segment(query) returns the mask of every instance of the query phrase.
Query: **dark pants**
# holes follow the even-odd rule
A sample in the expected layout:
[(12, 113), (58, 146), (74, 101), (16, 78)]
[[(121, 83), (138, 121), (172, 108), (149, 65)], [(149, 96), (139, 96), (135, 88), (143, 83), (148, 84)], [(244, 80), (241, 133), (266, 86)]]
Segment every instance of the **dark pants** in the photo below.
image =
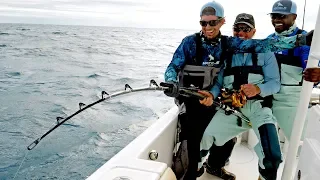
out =
[[(198, 162), (201, 162), (200, 155), (200, 143), (204, 132), (207, 126), (216, 112), (215, 107), (207, 107), (199, 103), (199, 100), (189, 98), (182, 101), (185, 103), (186, 109), (186, 113), (183, 119), (180, 119), (181, 127), (180, 140), (187, 139), (187, 141), (189, 164), (187, 172), (183, 180), (196, 180), (197, 176)], [(223, 147), (218, 147), (218, 151), (214, 153), (212, 157), (226, 157), (224, 158), (218, 158), (220, 159), (214, 162), (221, 164), (222, 168), (229, 157), (231, 153), (232, 149), (228, 145), (226, 149), (222, 146)], [(229, 153), (229, 148), (231, 150)]]
[(260, 176), (261, 175), (267, 180), (276, 180), (277, 178), (277, 171), (279, 166), (282, 161), (282, 157), (279, 143), (278, 136), (276, 128), (274, 124), (265, 124), (258, 128), (261, 140), (261, 144), (264, 152), (265, 157), (263, 160), (263, 165), (265, 166), (265, 170), (259, 167)]
[[(274, 124), (265, 124), (258, 128), (264, 155), (263, 164), (266, 169), (259, 168), (259, 173), (264, 179), (269, 180), (277, 180), (277, 171), (279, 166), (282, 161), (282, 157), (279, 143), (278, 136), (276, 128)], [(233, 140), (229, 141), (222, 146), (216, 146), (214, 143), (210, 149), (210, 154), (208, 160), (208, 164), (211, 168), (216, 169), (220, 168), (224, 166), (226, 161), (230, 156), (233, 148), (236, 142), (232, 139)], [(202, 150), (201, 153), (205, 155), (209, 151)]]
[(234, 138), (225, 143), (223, 146), (216, 146), (214, 143), (210, 149), (210, 153), (208, 159), (208, 165), (213, 169), (220, 169), (225, 166), (226, 162), (230, 157), (235, 144), (237, 139), (235, 138)]

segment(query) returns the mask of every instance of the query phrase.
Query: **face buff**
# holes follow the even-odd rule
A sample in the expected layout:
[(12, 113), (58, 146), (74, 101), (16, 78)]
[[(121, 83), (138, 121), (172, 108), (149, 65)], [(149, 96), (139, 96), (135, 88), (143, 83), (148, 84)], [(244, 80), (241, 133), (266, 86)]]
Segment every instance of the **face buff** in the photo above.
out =
[(206, 43), (210, 44), (211, 46), (215, 46), (219, 45), (219, 44), (221, 40), (221, 33), (219, 32), (218, 36), (216, 38), (212, 39), (207, 39), (202, 31), (200, 31), (201, 40)]
[(288, 36), (292, 34), (296, 29), (296, 27), (297, 27), (295, 23), (289, 28), (289, 29), (284, 31), (280, 33), (276, 32), (274, 33), (278, 36)]

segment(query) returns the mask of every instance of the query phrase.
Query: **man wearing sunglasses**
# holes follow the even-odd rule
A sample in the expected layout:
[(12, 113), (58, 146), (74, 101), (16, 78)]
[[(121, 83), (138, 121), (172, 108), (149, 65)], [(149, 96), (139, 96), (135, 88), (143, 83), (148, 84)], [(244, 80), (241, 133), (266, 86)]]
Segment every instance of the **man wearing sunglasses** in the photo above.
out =
[[(230, 180), (236, 179), (236, 176), (232, 173), (227, 171), (224, 167), (227, 161), (228, 162), (229, 162), (229, 158), (231, 155), (231, 153), (236, 141), (236, 137), (235, 139), (230, 140), (222, 146), (217, 146), (213, 143), (212, 145), (209, 151), (210, 151), (209, 157), (205, 163), (206, 170), (208, 173), (221, 178), (223, 179)], [(234, 37), (237, 37), (243, 39), (252, 39), (256, 31), (255, 26), (255, 24), (253, 16), (249, 14), (242, 13), (237, 16), (235, 22), (234, 21), (233, 31)], [(242, 59), (246, 57), (247, 57), (247, 53), (243, 54), (236, 54), (233, 56), (238, 56), (238, 58)], [(208, 152), (208, 150), (202, 150), (201, 155), (202, 156), (206, 156)], [(199, 166), (202, 166), (200, 162)], [(272, 61), (275, 60), (273, 57)]]
[[(302, 47), (297, 47), (287, 50), (275, 52), (279, 67), (281, 76), (281, 88), (279, 93), (273, 95), (274, 97), (272, 110), (278, 122), (279, 127), (281, 128), (285, 135), (286, 139), (290, 139), (294, 120), (296, 115), (298, 102), (299, 102), (303, 79), (303, 72), (306, 65), (306, 60), (308, 59), (310, 48), (309, 46), (300, 46)], [(297, 7), (295, 2), (288, 0), (281, 0), (276, 2), (275, 2), (272, 8), (272, 12), (270, 14), (271, 22), (275, 29), (275, 32), (268, 37), (272, 38), (287, 37), (293, 36), (297, 34), (306, 34), (307, 32), (298, 28), (296, 25), (295, 21), (297, 17)]]
[[(201, 143), (202, 152), (199, 154), (203, 157), (206, 157), (206, 152), (211, 151), (206, 166), (207, 172), (210, 173), (215, 160), (220, 158), (221, 154), (217, 154), (218, 145), (224, 145), (230, 139), (252, 128), (260, 141), (255, 147), (255, 151), (259, 158), (259, 169), (260, 177), (269, 180), (276, 180), (278, 167), (282, 160), (279, 141), (275, 123), (276, 122), (271, 110), (272, 94), (277, 93), (280, 88), (280, 77), (277, 62), (274, 54), (270, 52), (268, 53), (251, 53), (229, 54), (226, 59), (224, 69), (220, 71), (217, 82), (210, 92), (216, 97), (220, 94), (220, 89), (225, 88), (232, 90), (241, 90), (247, 96), (247, 103), (238, 109), (250, 120), (252, 127), (244, 123), (241, 125), (237, 124), (238, 118), (233, 115), (227, 115), (222, 110), (218, 110), (209, 124), (204, 133)], [(233, 32), (234, 36), (243, 39), (252, 39), (256, 31), (254, 19), (251, 14), (242, 13), (237, 16), (233, 28)], [(211, 106), (213, 102), (207, 101), (201, 101), (201, 103), (207, 106)], [(204, 95), (209, 96), (209, 92), (203, 92)], [(220, 168), (224, 166), (224, 164), (220, 164)], [(225, 178), (221, 178), (231, 180), (231, 178)], [(198, 166), (201, 167), (201, 162)], [(218, 167), (213, 168), (217, 169)]]
[[(214, 108), (203, 106), (197, 99), (188, 97), (181, 97), (179, 93), (179, 87), (190, 87), (205, 90), (210, 90), (213, 86), (218, 72), (223, 64), (227, 54), (234, 53), (255, 52), (259, 53), (279, 51), (284, 49), (288, 49), (303, 44), (310, 43), (311, 34), (308, 36), (297, 36), (293, 37), (276, 39), (250, 40), (246, 40), (234, 37), (221, 36), (220, 29), (225, 22), (224, 15), (224, 8), (218, 3), (214, 1), (206, 3), (201, 9), (200, 16), (201, 32), (190, 35), (184, 38), (174, 54), (171, 62), (168, 66), (165, 72), (165, 83), (159, 84), (170, 88), (163, 93), (170, 97), (175, 97), (179, 105), (185, 106), (184, 120), (180, 119), (182, 139), (186, 139), (188, 143), (187, 147), (189, 160), (188, 169), (183, 179), (194, 180), (200, 174), (203, 169), (197, 172), (197, 165), (200, 160), (199, 153), (200, 147), (200, 143), (203, 133), (215, 112)], [(213, 97), (210, 93), (210, 96), (204, 99), (206, 101), (213, 101)], [(228, 141), (231, 145), (235, 142)]]

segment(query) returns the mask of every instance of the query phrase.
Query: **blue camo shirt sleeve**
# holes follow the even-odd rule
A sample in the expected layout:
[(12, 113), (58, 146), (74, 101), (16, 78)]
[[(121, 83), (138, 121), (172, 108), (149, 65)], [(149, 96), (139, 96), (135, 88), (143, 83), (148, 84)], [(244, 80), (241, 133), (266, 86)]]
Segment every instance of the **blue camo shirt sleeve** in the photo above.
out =
[(297, 36), (290, 36), (292, 37), (287, 37), (275, 38), (269, 37), (265, 39), (251, 39), (245, 40), (235, 37), (228, 37), (228, 43), (227, 41), (228, 48), (236, 53), (259, 53), (274, 52), (281, 51), (286, 49), (290, 49), (295, 47), (296, 40)]
[(260, 89), (261, 90), (260, 95), (261, 97), (265, 97), (269, 95), (275, 94), (275, 93), (279, 92), (281, 84), (280, 81), (280, 77), (278, 65), (275, 57), (274, 53), (265, 53), (264, 55), (263, 53), (264, 63), (263, 67), (264, 78), (264, 82), (263, 84), (259, 84), (257, 85)]
[(176, 50), (173, 55), (173, 57), (165, 72), (165, 82), (173, 81), (175, 82), (179, 81), (177, 79), (177, 75), (178, 73), (186, 63), (186, 56), (190, 55), (188, 49), (191, 47), (190, 44), (191, 43), (188, 37), (187, 37), (183, 39), (181, 43)]

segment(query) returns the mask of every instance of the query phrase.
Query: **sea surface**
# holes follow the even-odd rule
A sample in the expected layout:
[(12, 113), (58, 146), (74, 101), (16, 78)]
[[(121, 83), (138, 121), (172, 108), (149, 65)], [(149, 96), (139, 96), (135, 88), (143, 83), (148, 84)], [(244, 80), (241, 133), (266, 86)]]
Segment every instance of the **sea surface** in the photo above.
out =
[[(101, 96), (101, 91), (113, 93), (124, 89), (124, 85), (128, 84), (133, 88), (144, 87), (148, 86), (151, 79), (159, 83), (164, 80), (164, 72), (172, 57), (173, 53), (184, 37), (195, 32), (190, 30), (150, 29), (106, 27), (72, 26), (9, 24), (0, 24), (0, 180), (12, 179), (16, 175), (15, 179), (84, 179), (107, 161), (170, 109), (174, 104), (172, 98), (166, 96), (161, 92), (152, 92), (134, 93), (117, 97), (99, 104), (81, 113), (53, 131), (46, 137), (31, 151), (27, 151), (27, 146), (57, 124), (56, 117), (66, 117), (79, 109), (78, 102), (88, 104), (98, 100)], [(20, 170), (16, 173), (24, 157)]]

